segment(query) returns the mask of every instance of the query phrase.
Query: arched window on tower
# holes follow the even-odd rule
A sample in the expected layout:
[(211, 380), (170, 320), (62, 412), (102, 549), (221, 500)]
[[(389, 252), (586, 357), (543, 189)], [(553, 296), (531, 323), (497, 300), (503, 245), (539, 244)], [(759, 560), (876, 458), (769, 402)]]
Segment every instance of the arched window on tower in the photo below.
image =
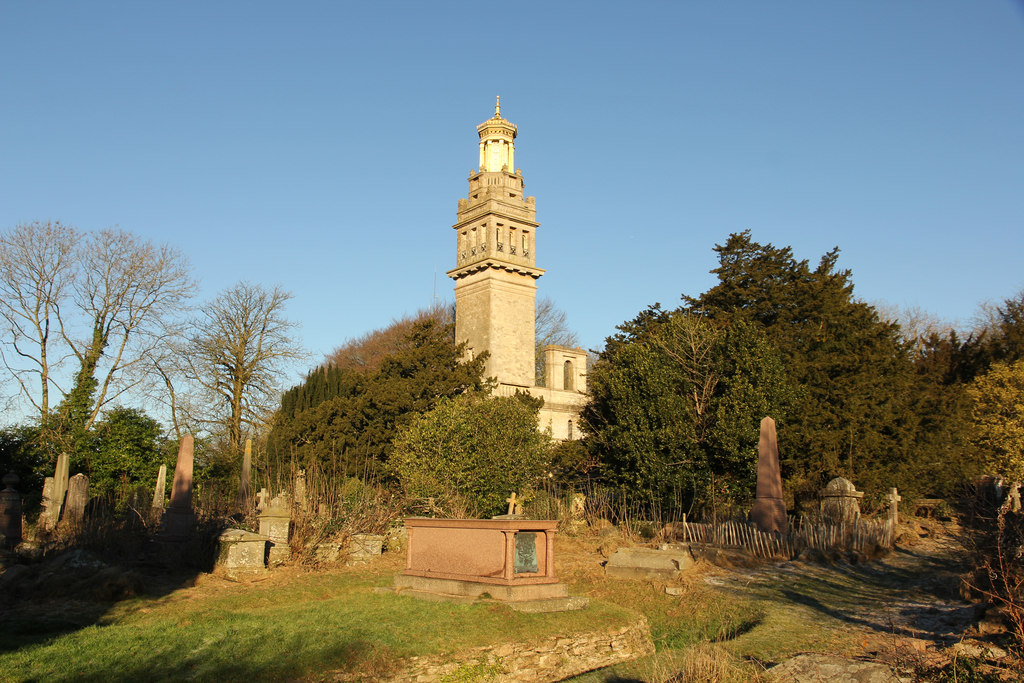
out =
[(566, 360), (563, 366), (563, 389), (567, 391), (573, 391), (574, 389), (573, 365), (571, 360)]
[(567, 426), (567, 439), (571, 441), (574, 437), (574, 429), (573, 420), (569, 419)]

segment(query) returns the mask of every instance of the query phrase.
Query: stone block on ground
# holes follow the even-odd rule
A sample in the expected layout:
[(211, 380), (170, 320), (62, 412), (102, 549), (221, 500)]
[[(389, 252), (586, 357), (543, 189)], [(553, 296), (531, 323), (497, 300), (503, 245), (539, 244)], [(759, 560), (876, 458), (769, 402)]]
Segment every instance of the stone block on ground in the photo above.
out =
[(606, 575), (613, 578), (630, 579), (670, 579), (690, 569), (695, 564), (693, 556), (688, 548), (681, 546), (677, 549), (661, 550), (645, 548), (619, 548), (605, 566)]
[(819, 654), (803, 654), (786, 661), (768, 670), (767, 679), (773, 683), (898, 683), (900, 682), (889, 667), (879, 663), (854, 660), (836, 656)]
[(353, 534), (349, 540), (347, 560), (349, 564), (365, 562), (380, 556), (383, 551), (384, 536), (373, 534)]

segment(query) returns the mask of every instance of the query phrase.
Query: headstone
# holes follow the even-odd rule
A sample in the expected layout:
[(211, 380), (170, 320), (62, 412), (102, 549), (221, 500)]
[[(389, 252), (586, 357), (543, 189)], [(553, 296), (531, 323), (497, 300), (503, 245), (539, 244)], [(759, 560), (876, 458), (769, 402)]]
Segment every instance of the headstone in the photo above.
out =
[(305, 510), (306, 506), (307, 486), (305, 470), (299, 470), (297, 473), (294, 488), (294, 497), (295, 505), (298, 510)]
[(266, 488), (261, 488), (257, 495), (257, 511), (262, 512), (266, 510), (269, 502), (269, 493)]
[(22, 541), (22, 503), (20, 494), (15, 488), (19, 481), (19, 477), (13, 472), (8, 472), (2, 479), (4, 488), (0, 492), (0, 547), (13, 549)]
[(64, 518), (70, 522), (76, 524), (81, 522), (84, 516), (85, 507), (89, 498), (88, 490), (89, 482), (89, 478), (85, 474), (79, 473), (70, 478), (67, 493), (67, 500)]
[(1008, 498), (1010, 511), (1014, 513), (1019, 513), (1021, 510), (1021, 505), (1020, 484), (1016, 482), (1010, 484)]
[(758, 449), (758, 458), (756, 488), (756, 498), (750, 514), (751, 521), (763, 532), (786, 532), (788, 528), (788, 520), (783, 495), (783, 490), (776, 433), (775, 422), (771, 417), (765, 417), (761, 422)]
[(890, 493), (885, 497), (888, 504), (888, 520), (894, 525), (898, 524), (899, 520), (898, 511), (898, 503), (903, 499), (898, 493), (898, 489), (894, 487), (890, 489)]
[(167, 469), (166, 464), (161, 464), (158, 473), (154, 490), (151, 508), (154, 514), (162, 513), (165, 506), (166, 476)]
[(258, 515), (259, 525), (259, 534), (268, 538), (270, 542), (268, 553), (268, 567), (278, 566), (285, 563), (290, 558), (289, 535), (290, 537), (291, 519), (290, 510), (287, 495), (279, 494), (266, 504), (264, 510)]
[(821, 513), (826, 520), (836, 523), (846, 524), (855, 522), (860, 516), (859, 503), (864, 494), (856, 490), (853, 484), (844, 478), (838, 477), (830, 481), (820, 493), (821, 499)]
[(239, 507), (245, 512), (250, 511), (251, 499), (251, 473), (252, 451), (252, 443), (251, 439), (246, 439), (242, 465), (239, 495)]
[(513, 491), (506, 500), (508, 507), (506, 514), (493, 516), (492, 519), (497, 520), (510, 520), (522, 518), (522, 506), (517, 501), (517, 494)]
[(43, 487), (41, 504), (42, 508), (38, 520), (39, 527), (43, 530), (47, 530), (52, 529), (55, 525), (52, 521), (56, 514), (56, 505), (54, 493), (54, 477), (45, 477)]
[(194, 440), (191, 434), (187, 434), (182, 438), (179, 448), (175, 469), (170, 502), (164, 513), (162, 523), (162, 533), (166, 539), (177, 540), (182, 540), (190, 534), (195, 518), (192, 507)]

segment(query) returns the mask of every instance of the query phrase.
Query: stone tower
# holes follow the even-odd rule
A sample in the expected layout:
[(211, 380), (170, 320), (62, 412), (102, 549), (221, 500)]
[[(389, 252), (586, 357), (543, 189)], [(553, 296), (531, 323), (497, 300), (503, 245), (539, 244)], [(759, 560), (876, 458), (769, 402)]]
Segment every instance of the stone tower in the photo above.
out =
[(554, 345), (544, 347), (545, 381), (541, 387), (535, 381), (535, 318), (536, 280), (546, 271), (536, 267), (536, 234), (538, 227), (534, 197), (524, 197), (524, 180), (519, 170), (514, 168), (516, 127), (500, 115), (500, 98), (493, 117), (479, 125), (479, 168), (469, 175), (469, 197), (459, 200), (455, 228), (457, 239), (456, 267), (447, 273), (455, 280), (456, 310), (456, 340), (466, 342), (469, 354), (489, 353), (484, 375), (498, 379), (497, 395), (510, 395), (520, 390), (545, 400), (538, 419), (542, 429), (550, 429), (553, 437), (561, 440), (579, 438), (579, 412), (586, 398), (586, 351)]
[(514, 169), (516, 126), (500, 116), (500, 99), (492, 117), (478, 126), (480, 168), (469, 175), (469, 198), (459, 200), (455, 229), (457, 237), (457, 267), (447, 273), (456, 281), (456, 340), (467, 342), (468, 351), (474, 355), (489, 351), (485, 375), (499, 379), (498, 394), (513, 393), (516, 388), (527, 390), (535, 384), (534, 346), (536, 281), (545, 271), (536, 267), (535, 241), (537, 224), (534, 197), (523, 197), (524, 181), (519, 171)]

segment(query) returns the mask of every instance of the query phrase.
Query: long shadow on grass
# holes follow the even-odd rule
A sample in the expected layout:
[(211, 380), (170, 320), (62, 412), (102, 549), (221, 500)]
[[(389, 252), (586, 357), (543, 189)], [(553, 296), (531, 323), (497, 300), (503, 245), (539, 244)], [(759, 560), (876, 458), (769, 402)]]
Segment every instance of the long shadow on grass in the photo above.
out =
[(842, 621), (879, 631), (938, 641), (946, 640), (969, 624), (975, 608), (960, 601), (955, 592), (957, 567), (947, 558), (915, 553), (904, 549), (897, 549), (898, 566), (869, 563), (815, 568), (809, 572), (793, 576), (791, 581), (782, 580), (780, 585), (774, 589), (781, 597)]
[(121, 602), (137, 597), (158, 598), (193, 584), (200, 573), (211, 571), (218, 547), (217, 538), (224, 525), (218, 521), (202, 521), (189, 537), (180, 541), (165, 541), (141, 524), (122, 521), (100, 529), (85, 525), (74, 534), (65, 537), (35, 562), (9, 565), (3, 574), (0, 592), (0, 654), (43, 643), (98, 623)]

